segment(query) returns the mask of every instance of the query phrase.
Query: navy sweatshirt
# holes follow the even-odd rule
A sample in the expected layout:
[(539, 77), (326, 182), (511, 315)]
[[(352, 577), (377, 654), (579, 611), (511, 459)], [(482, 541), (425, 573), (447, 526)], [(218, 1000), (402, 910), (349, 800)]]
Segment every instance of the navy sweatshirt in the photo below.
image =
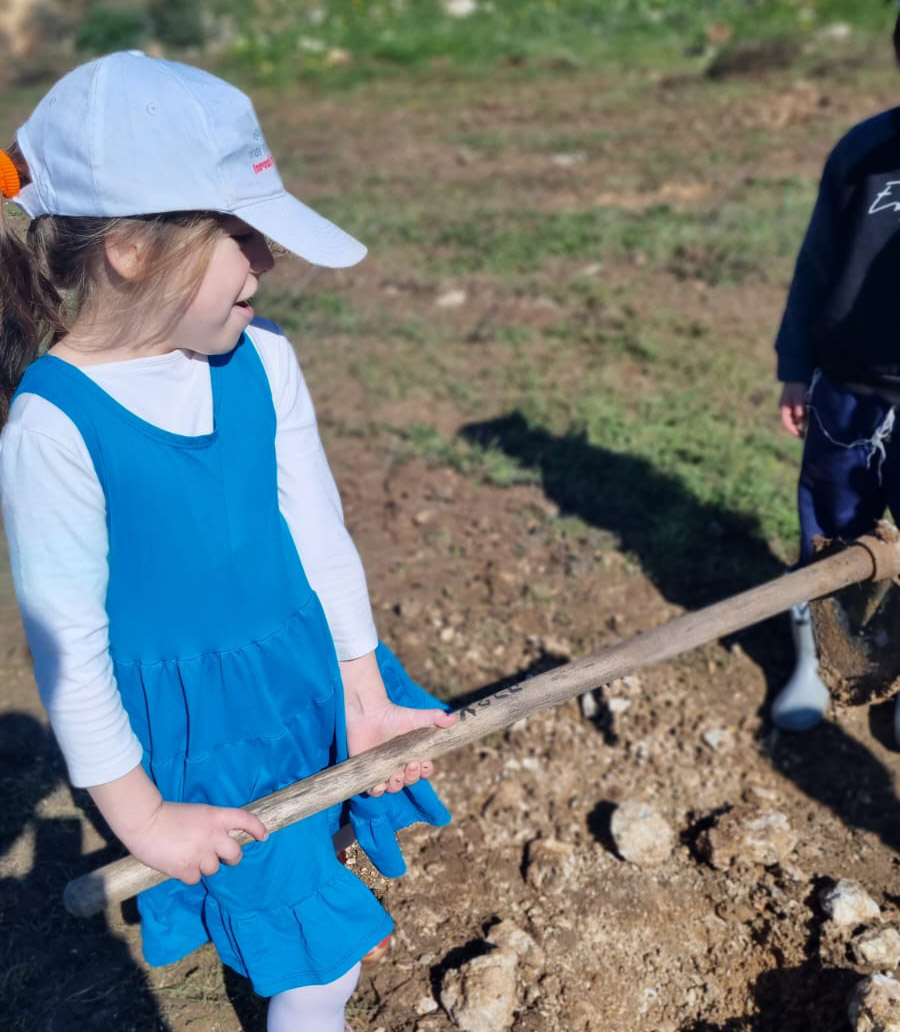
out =
[(900, 401), (900, 107), (861, 122), (839, 141), (825, 163), (816, 204), (799, 254), (776, 344), (778, 380), (808, 383), (817, 367), (852, 390), (883, 395), (893, 402)]

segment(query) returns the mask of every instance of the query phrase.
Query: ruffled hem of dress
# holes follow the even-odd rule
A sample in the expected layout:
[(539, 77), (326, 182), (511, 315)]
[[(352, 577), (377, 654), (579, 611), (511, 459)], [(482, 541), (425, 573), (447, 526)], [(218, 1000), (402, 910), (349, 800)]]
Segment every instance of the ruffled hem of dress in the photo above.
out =
[(392, 920), (365, 885), (352, 873), (340, 867), (334, 877), (300, 900), (264, 911), (228, 912), (210, 895), (203, 902), (203, 915), (189, 931), (181, 918), (177, 935), (171, 928), (155, 924), (151, 907), (143, 911), (143, 954), (149, 965), (160, 966), (174, 963), (210, 940), (224, 963), (251, 981), (258, 995), (267, 996), (299, 986), (327, 984), (346, 972), (394, 929)]
[(379, 797), (357, 796), (350, 800), (349, 815), (358, 843), (381, 874), (386, 877), (400, 877), (408, 869), (394, 833), (420, 821), (439, 827), (451, 822), (451, 815), (428, 782), (420, 782), (396, 794)]

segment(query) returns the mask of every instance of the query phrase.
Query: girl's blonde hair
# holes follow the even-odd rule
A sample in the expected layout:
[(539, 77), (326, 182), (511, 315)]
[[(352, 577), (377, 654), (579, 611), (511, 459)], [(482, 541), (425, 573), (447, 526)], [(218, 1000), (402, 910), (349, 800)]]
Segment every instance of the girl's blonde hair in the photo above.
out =
[[(211, 212), (179, 212), (137, 217), (41, 216), (30, 222), (24, 235), (16, 231), (8, 214), (0, 216), (0, 426), (6, 420), (11, 400), (29, 362), (68, 333), (76, 316), (95, 299), (99, 273), (106, 256), (106, 243), (114, 234), (127, 245), (139, 243), (143, 257), (139, 275), (117, 283), (115, 312), (107, 319), (111, 328), (124, 338), (146, 324), (148, 314), (165, 310), (172, 313), (171, 323), (176, 322), (198, 289), (220, 230), (220, 218)], [(29, 180), (26, 163), (16, 144), (6, 149), (16, 166), (24, 186)], [(169, 327), (160, 330), (161, 339)]]

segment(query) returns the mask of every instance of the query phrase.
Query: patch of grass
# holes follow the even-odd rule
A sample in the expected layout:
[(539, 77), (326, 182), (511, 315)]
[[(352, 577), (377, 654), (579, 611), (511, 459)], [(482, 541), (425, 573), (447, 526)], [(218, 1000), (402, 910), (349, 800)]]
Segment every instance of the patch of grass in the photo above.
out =
[(397, 453), (401, 459), (419, 456), (431, 465), (444, 465), (487, 483), (502, 487), (525, 483), (539, 483), (540, 477), (536, 470), (529, 470), (505, 453), (499, 445), (490, 442), (484, 445), (473, 445), (458, 437), (446, 438), (433, 426), (426, 424), (414, 424), (399, 431), (398, 436), (401, 443)]
[(280, 82), (297, 77), (327, 77), (330, 82), (353, 83), (400, 68), (407, 72), (438, 67), (466, 71), (506, 65), (559, 72), (581, 65), (623, 67), (678, 67), (704, 65), (719, 55), (710, 26), (717, 26), (727, 45), (781, 42), (814, 38), (816, 30), (837, 20), (848, 22), (863, 31), (885, 31), (888, 19), (880, 6), (858, 0), (824, 0), (816, 4), (799, 4), (790, 0), (768, 0), (763, 4), (734, 0), (504, 0), (445, 3), (440, 0), (337, 0), (324, 4), (307, 0), (215, 0), (207, 5), (230, 26), (227, 51), (232, 64), (260, 81)]
[(421, 198), (409, 205), (374, 205), (372, 197), (348, 196), (332, 205), (331, 217), (355, 230), (363, 239), (376, 240), (380, 250), (415, 249), (420, 263), (425, 253), (431, 272), (457, 275), (479, 273), (501, 276), (519, 275), (534, 271), (557, 259), (641, 260), (711, 284), (735, 283), (751, 277), (764, 280), (783, 275), (785, 263), (794, 253), (808, 218), (815, 192), (815, 182), (792, 178), (740, 184), (716, 204), (680, 210), (665, 204), (652, 204), (642, 211), (633, 211), (610, 204), (563, 212), (473, 206), (472, 201), (445, 190), (438, 205)]
[(258, 295), (260, 309), (277, 321), (287, 335), (295, 340), (326, 334), (354, 335), (360, 331), (360, 318), (349, 295), (326, 291), (320, 292), (272, 288), (264, 280)]

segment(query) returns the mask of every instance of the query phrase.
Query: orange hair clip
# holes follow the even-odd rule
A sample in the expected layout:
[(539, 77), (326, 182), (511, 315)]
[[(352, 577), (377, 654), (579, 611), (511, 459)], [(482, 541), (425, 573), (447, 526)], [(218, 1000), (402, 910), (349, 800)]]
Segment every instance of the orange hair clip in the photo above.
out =
[(4, 151), (0, 149), (0, 193), (5, 198), (10, 199), (15, 197), (21, 191), (21, 179), (17, 168), (11, 157)]

